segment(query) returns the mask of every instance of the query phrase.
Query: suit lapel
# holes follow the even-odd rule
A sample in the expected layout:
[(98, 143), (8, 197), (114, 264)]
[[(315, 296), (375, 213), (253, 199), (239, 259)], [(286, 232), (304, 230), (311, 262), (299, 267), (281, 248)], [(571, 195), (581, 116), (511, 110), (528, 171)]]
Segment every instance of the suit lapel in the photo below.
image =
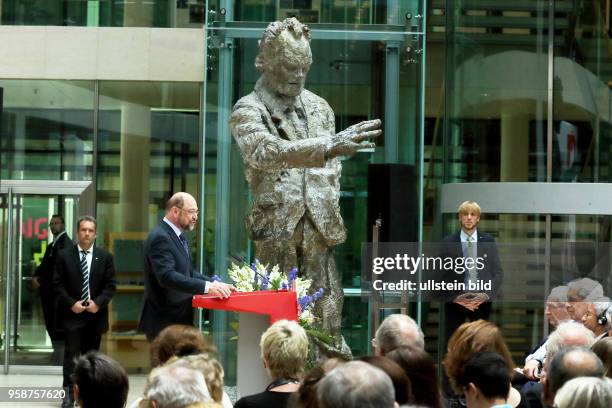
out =
[(172, 240), (179, 251), (184, 254), (185, 252), (184, 248), (180, 240), (174, 231), (166, 222), (162, 220), (161, 223), (164, 230), (170, 237), (171, 241)]

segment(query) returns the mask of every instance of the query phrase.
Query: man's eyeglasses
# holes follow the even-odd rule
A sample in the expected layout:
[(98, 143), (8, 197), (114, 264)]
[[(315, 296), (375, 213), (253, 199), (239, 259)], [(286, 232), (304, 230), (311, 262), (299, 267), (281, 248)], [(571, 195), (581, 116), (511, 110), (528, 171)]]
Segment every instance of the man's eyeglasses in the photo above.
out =
[(185, 212), (192, 216), (195, 215), (199, 215), (199, 210), (194, 209), (186, 210), (180, 207), (175, 207), (178, 208), (180, 210)]

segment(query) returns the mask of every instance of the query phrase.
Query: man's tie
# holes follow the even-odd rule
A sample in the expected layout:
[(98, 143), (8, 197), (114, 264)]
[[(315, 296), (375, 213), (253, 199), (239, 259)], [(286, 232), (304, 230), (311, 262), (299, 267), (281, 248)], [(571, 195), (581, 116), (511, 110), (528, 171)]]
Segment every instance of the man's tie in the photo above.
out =
[[(467, 236), (467, 250), (468, 258), (471, 258), (474, 265), (477, 257), (476, 249), (475, 240), (473, 236)], [(468, 270), (468, 281), (476, 281), (478, 278), (478, 270), (474, 267)]]
[(180, 240), (186, 253), (188, 258), (190, 258), (189, 247), (187, 240), (183, 234), (182, 233), (179, 237)]
[(81, 251), (80, 268), (82, 273), (83, 279), (82, 291), (81, 296), (81, 301), (85, 302), (90, 299), (89, 278), (89, 269), (87, 263), (87, 255), (89, 251)]

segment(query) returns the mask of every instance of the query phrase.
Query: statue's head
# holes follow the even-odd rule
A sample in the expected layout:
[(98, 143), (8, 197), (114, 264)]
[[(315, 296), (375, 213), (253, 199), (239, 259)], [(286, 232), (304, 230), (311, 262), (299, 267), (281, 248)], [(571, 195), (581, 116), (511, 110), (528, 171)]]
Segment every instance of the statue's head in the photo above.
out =
[(259, 52), (255, 61), (255, 67), (260, 71), (267, 86), (276, 93), (286, 96), (298, 96), (303, 89), (307, 73), (312, 63), (312, 56), (310, 46), (310, 29), (295, 18), (288, 18), (280, 22), (276, 21), (269, 24), (259, 42)]

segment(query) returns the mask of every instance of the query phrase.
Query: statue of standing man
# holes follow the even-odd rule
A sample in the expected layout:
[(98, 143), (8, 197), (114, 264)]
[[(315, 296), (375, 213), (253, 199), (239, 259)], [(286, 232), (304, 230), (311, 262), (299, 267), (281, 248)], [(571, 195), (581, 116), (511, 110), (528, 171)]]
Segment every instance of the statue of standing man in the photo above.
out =
[(255, 245), (256, 256), (263, 264), (278, 265), (285, 273), (297, 265), (300, 275), (313, 281), (313, 289), (324, 288), (324, 296), (317, 302), (315, 313), (318, 318), (318, 325), (333, 335), (335, 344), (330, 347), (318, 344), (327, 355), (350, 356), (350, 351), (341, 334), (343, 295), (341, 279), (336, 269), (334, 257), (334, 246), (345, 241), (346, 233), (339, 207), (341, 163), (337, 156), (352, 156), (358, 149), (375, 147), (374, 143), (363, 142), (381, 135), (381, 121), (377, 119), (362, 122), (336, 134), (334, 113), (325, 100), (304, 89), (305, 77), (312, 63), (309, 28), (294, 18), (270, 23), (259, 42), (259, 51), (254, 64), (261, 73), (253, 91), (235, 104), (230, 120), (231, 132), (240, 150), (245, 166), (245, 175), (252, 194), (253, 205), (246, 219), (246, 226)]

